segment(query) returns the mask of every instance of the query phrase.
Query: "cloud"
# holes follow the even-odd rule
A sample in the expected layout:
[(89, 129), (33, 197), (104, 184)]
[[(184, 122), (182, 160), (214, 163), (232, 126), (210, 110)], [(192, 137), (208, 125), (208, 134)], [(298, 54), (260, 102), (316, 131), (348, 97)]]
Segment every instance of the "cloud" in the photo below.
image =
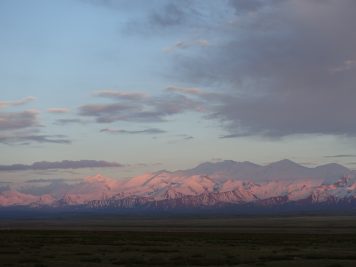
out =
[(80, 119), (57, 119), (54, 123), (54, 124), (59, 125), (77, 124), (83, 124), (87, 123), (87, 122)]
[(60, 183), (71, 182), (75, 182), (82, 181), (82, 179), (73, 178), (71, 179), (67, 179), (62, 178), (58, 179), (34, 179), (25, 181), (25, 183)]
[(0, 143), (8, 145), (27, 145), (33, 143), (48, 143), (65, 144), (69, 144), (72, 142), (66, 136), (58, 134), (53, 135), (43, 134), (39, 131), (42, 126), (39, 122), (39, 112), (35, 110), (27, 110), (20, 112), (0, 112)]
[[(90, 104), (84, 105), (79, 108), (79, 114), (85, 116), (94, 117), (97, 123), (108, 123), (118, 121), (149, 122), (160, 122), (165, 121), (167, 117), (178, 114), (190, 111), (203, 112), (203, 104), (200, 100), (193, 99), (185, 95), (174, 93), (167, 93), (157, 96), (146, 96), (144, 100), (140, 101), (126, 101), (121, 98), (122, 93), (118, 92), (119, 97), (114, 97), (115, 103), (105, 104)], [(111, 97), (112, 96), (116, 95), (115, 92), (110, 92)], [(137, 93), (134, 95), (142, 95), (141, 93)]]
[(146, 97), (147, 99), (147, 94), (138, 92), (134, 93), (125, 92), (110, 90), (102, 90), (104, 91), (99, 91), (93, 94), (96, 96), (104, 97), (113, 99), (122, 100), (133, 100), (131, 101), (144, 100)]
[(186, 141), (190, 141), (190, 140), (194, 139), (194, 137), (190, 135), (186, 134), (179, 134), (174, 136), (178, 138), (168, 141), (168, 144), (174, 144)]
[(28, 97), (23, 98), (19, 100), (11, 101), (0, 101), (0, 109), (6, 108), (8, 107), (19, 106), (24, 105), (35, 100), (36, 100), (36, 98), (32, 96), (28, 96)]
[(150, 128), (142, 130), (129, 130), (119, 129), (103, 128), (105, 129), (101, 129), (100, 132), (106, 132), (112, 134), (159, 134), (166, 133), (166, 131), (160, 129), (154, 128)]
[(283, 0), (247, 0), (249, 1), (243, 0), (230, 0), (229, 3), (234, 9), (236, 13), (240, 15), (252, 12), (256, 12), (264, 8), (274, 6), (280, 2), (285, 1)]
[(0, 135), (0, 143), (10, 145), (16, 144), (19, 145), (29, 145), (29, 144), (34, 142), (39, 143), (44, 143), (65, 144), (71, 144), (71, 140), (67, 139), (68, 138), (64, 135), (43, 135), (37, 134), (27, 135), (23, 135), (15, 133), (11, 134), (5, 135)]
[[(186, 40), (208, 40), (215, 43), (202, 49), (195, 49), (186, 53), (175, 53), (170, 59), (175, 61), (172, 69), (167, 69), (168, 76), (176, 75), (177, 79), (185, 84), (194, 84), (216, 89), (215, 94), (195, 95), (193, 100), (187, 93), (175, 91), (170, 93), (181, 94), (186, 98), (178, 104), (173, 102), (171, 110), (163, 101), (156, 106), (157, 98), (147, 97), (143, 103), (130, 104), (128, 109), (103, 112), (83, 112), (83, 115), (95, 118), (97, 122), (130, 121), (164, 121), (170, 116), (184, 111), (172, 112), (194, 100), (195, 108), (182, 108), (186, 111), (203, 111), (209, 114), (208, 118), (218, 121), (226, 131), (224, 138), (230, 138), (242, 136), (262, 136), (270, 138), (278, 138), (297, 135), (323, 135), (356, 136), (356, 107), (354, 103), (356, 78), (356, 37), (354, 33), (356, 2), (352, 0), (329, 1), (313, 0), (280, 0), (174, 1), (155, 1), (149, 4), (145, 0), (129, 4), (130, 1), (97, 1), (96, 3), (119, 12), (128, 7), (136, 10), (130, 24), (130, 33), (149, 33), (151, 38), (156, 37), (161, 38), (162, 34), (182, 37)], [(172, 46), (172, 50), (189, 48), (194, 41), (181, 41)], [(121, 96), (115, 101), (124, 101)]]
[(8, 130), (19, 129), (38, 126), (38, 111), (32, 110), (26, 110), (28, 111), (16, 112), (0, 112), (0, 131)]
[(80, 109), (79, 114), (83, 116), (96, 117), (97, 122), (101, 122), (102, 123), (107, 122), (111, 122), (119, 120), (125, 120), (128, 114), (130, 114), (133, 112), (139, 112), (135, 106), (126, 104), (119, 103), (116, 103), (112, 104), (90, 104), (84, 105), (79, 108)]
[(173, 45), (169, 47), (163, 49), (164, 52), (169, 53), (174, 52), (178, 50), (187, 49), (193, 47), (206, 47), (209, 45), (209, 41), (204, 39), (200, 39), (189, 42), (181, 41), (177, 42)]
[(163, 11), (164, 12), (159, 12), (159, 11), (152, 14), (151, 14), (150, 18), (150, 22), (155, 25), (164, 26), (162, 27), (180, 25), (185, 21), (187, 20), (187, 11), (180, 8), (180, 5), (178, 5), (173, 1), (162, 7)]
[(347, 59), (349, 60), (345, 60), (341, 65), (334, 67), (330, 68), (330, 72), (333, 73), (348, 71), (354, 69), (356, 66), (356, 60), (352, 59)]
[(67, 108), (63, 107), (61, 108), (49, 108), (48, 111), (50, 113), (61, 113), (59, 114), (63, 113), (67, 113), (71, 111)]
[(65, 135), (30, 135), (28, 136), (18, 137), (25, 141), (32, 141), (40, 143), (49, 143), (66, 144), (70, 144), (71, 142), (72, 141), (68, 139), (67, 140)]
[(184, 94), (195, 95), (199, 95), (203, 93), (201, 89), (197, 88), (184, 88), (172, 86), (171, 86), (167, 88), (166, 87), (166, 91), (171, 92)]
[(356, 106), (353, 102), (356, 98), (356, 78), (354, 64), (356, 56), (356, 37), (354, 33), (356, 2), (351, 0), (331, 1), (305, 0), (265, 1), (229, 1), (230, 9), (234, 11), (235, 17), (224, 25), (216, 35), (219, 40), (219, 45), (208, 47), (192, 55), (175, 55), (175, 70), (183, 81), (199, 84), (205, 84), (221, 88), (219, 97), (210, 96), (210, 101), (217, 103), (212, 107), (210, 118), (220, 121), (228, 133), (224, 138), (257, 135), (276, 138), (300, 134), (356, 136)]
[(325, 158), (355, 158), (356, 156), (356, 154), (339, 154), (337, 155), (329, 155), (323, 157)]
[(125, 167), (121, 163), (103, 161), (91, 160), (80, 160), (76, 161), (64, 160), (63, 161), (53, 162), (42, 161), (40, 162), (36, 162), (30, 165), (21, 164), (5, 165), (0, 165), (0, 171), (14, 171), (35, 170), (39, 170), (60, 169), (70, 169), (93, 168), (102, 168), (121, 167)]

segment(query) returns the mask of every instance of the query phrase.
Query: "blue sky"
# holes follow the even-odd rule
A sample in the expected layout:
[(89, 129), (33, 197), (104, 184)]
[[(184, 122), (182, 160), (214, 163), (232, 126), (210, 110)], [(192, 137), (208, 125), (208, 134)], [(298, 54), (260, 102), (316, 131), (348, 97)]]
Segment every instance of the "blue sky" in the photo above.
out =
[[(353, 33), (355, 2), (350, 0), (332, 1), (278, 0), (175, 1), (75, 0), (49, 1), (1, 0), (0, 5), (0, 149), (0, 165), (25, 164), (41, 161), (59, 161), (100, 160), (124, 164), (121, 168), (83, 169), (74, 174), (78, 176), (99, 172), (116, 177), (125, 177), (145, 171), (188, 168), (205, 161), (228, 159), (265, 163), (286, 158), (308, 165), (337, 161), (353, 169), (356, 165), (355, 77), (356, 63), (356, 39)], [(22, 174), (0, 172), (2, 180)]]

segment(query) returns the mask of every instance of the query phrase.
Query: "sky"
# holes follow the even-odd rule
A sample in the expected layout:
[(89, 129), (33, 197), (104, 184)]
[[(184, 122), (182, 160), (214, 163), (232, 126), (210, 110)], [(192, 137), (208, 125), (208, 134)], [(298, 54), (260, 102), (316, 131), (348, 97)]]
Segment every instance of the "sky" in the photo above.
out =
[(356, 0), (151, 0), (66, 0), (58, 1), (36, 0), (0, 0), (0, 180), (33, 179), (40, 177), (61, 178), (75, 178), (101, 173), (116, 178), (129, 177), (143, 172), (164, 169), (173, 170), (190, 168), (202, 162), (223, 160), (250, 161), (263, 164), (287, 158), (307, 166), (313, 166), (330, 162), (340, 163), (352, 169), (356, 169), (356, 36), (354, 32)]

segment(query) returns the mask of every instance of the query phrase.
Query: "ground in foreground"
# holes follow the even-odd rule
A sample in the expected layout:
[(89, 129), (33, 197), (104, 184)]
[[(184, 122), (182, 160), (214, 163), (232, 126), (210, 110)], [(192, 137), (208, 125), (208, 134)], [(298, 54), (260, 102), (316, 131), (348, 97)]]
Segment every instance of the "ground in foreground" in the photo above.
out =
[(328, 267), (347, 266), (356, 266), (356, 217), (314, 217), (282, 218), (265, 218), (236, 218), (214, 219), (210, 218), (196, 219), (183, 218), (159, 219), (133, 219), (113, 218), (102, 220), (79, 219), (59, 221), (58, 220), (32, 221), (17, 223), (4, 222), (0, 223), (0, 260), (1, 266), (28, 266), (35, 267), (56, 266), (60, 267), (101, 266), (228, 266), (322, 266)]

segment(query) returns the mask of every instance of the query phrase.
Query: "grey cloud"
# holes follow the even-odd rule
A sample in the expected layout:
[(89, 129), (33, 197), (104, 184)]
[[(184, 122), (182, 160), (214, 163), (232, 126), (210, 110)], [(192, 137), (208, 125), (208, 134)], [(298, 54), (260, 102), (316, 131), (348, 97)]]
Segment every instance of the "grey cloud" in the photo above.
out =
[(99, 115), (111, 114), (116, 112), (120, 112), (132, 109), (132, 106), (130, 106), (123, 104), (119, 103), (115, 103), (113, 104), (91, 104), (85, 105), (80, 107), (80, 115), (88, 116)]
[(38, 118), (39, 112), (34, 110), (26, 110), (28, 111), (16, 112), (0, 112), (0, 143), (10, 145), (27, 145), (31, 143), (49, 143), (66, 144), (70, 144), (71, 142), (66, 136), (62, 135), (55, 135), (41, 134), (39, 129), (41, 126), (39, 123)]
[(135, 93), (125, 92), (110, 90), (102, 90), (104, 91), (99, 91), (94, 94), (96, 96), (104, 97), (113, 99), (122, 100), (130, 100), (134, 101), (143, 100), (147, 98), (148, 97), (146, 94), (142, 93)]
[[(222, 44), (215, 47), (208, 47), (195, 56), (180, 55), (176, 57), (176, 66), (183, 80), (213, 86), (224, 85), (223, 95), (216, 98), (210, 96), (211, 101), (215, 101), (210, 117), (219, 120), (230, 133), (224, 137), (234, 137), (250, 135), (259, 135), (271, 137), (280, 137), (298, 134), (323, 134), (356, 136), (356, 106), (353, 102), (356, 98), (356, 77), (353, 63), (356, 59), (356, 37), (354, 33), (356, 2), (351, 0), (329, 1), (308, 0), (264, 1), (240, 1), (230, 1), (231, 8), (236, 9), (235, 24), (229, 25), (218, 34)], [(253, 16), (244, 16), (240, 13), (244, 10), (254, 11), (261, 10)]]
[(120, 12), (127, 12), (141, 9), (142, 10), (149, 10), (145, 17), (141, 22), (141, 20), (132, 22), (135, 24), (141, 24), (147, 26), (154, 27), (170, 27), (184, 24), (195, 11), (192, 7), (191, 1), (185, 0), (156, 1), (152, 1), (148, 2), (143, 0), (130, 1), (124, 0), (120, 1), (108, 0), (83, 0), (83, 2), (89, 3), (97, 6), (102, 7), (108, 8)]
[(174, 144), (182, 142), (187, 141), (194, 139), (194, 137), (190, 135), (186, 134), (177, 134), (179, 135), (174, 135), (178, 138), (168, 141), (169, 144)]
[(166, 94), (168, 95), (164, 95), (157, 97), (153, 98), (149, 104), (152, 106), (159, 112), (163, 115), (171, 115), (184, 112), (187, 111), (202, 111), (203, 109), (203, 103), (200, 102), (187, 97), (187, 96), (176, 94)]
[(356, 156), (356, 154), (339, 154), (337, 155), (329, 155), (323, 157), (325, 158), (355, 158)]
[[(137, 10), (145, 10), (143, 15), (141, 11), (140, 15), (127, 22), (126, 29), (126, 33), (130, 33), (149, 34), (150, 38), (154, 33), (174, 34), (181, 33), (187, 36), (187, 33), (191, 33), (195, 38), (202, 28), (207, 30), (211, 29), (216, 21), (224, 21), (228, 16), (224, 7), (227, 1), (225, 0), (219, 1), (197, 0), (171, 0), (169, 1), (149, 1), (151, 2), (144, 1), (137, 4), (138, 1), (131, 1), (136, 3), (136, 7), (131, 6), (138, 14)], [(120, 10), (116, 6), (115, 10)], [(180, 46), (184, 46), (187, 44), (183, 44)]]
[(14, 106), (18, 106), (26, 104), (32, 101), (36, 100), (36, 98), (32, 96), (29, 96), (22, 99), (13, 101), (0, 101), (0, 109), (1, 109)]
[(60, 169), (69, 169), (92, 168), (100, 168), (119, 167), (123, 167), (124, 165), (114, 162), (101, 161), (93, 160), (80, 160), (76, 161), (64, 160), (63, 161), (53, 162), (41, 161), (43, 162), (36, 162), (30, 165), (21, 164), (5, 165), (0, 165), (0, 171), (14, 171), (35, 170), (39, 170)]
[[(116, 121), (152, 122), (160, 122), (165, 121), (167, 117), (177, 114), (189, 111), (195, 111), (202, 112), (204, 109), (202, 100), (193, 99), (181, 94), (173, 93), (166, 93), (158, 96), (148, 96), (142, 101), (127, 101), (114, 97), (115, 103), (105, 104), (92, 104), (81, 106), (79, 109), (79, 115), (94, 117), (98, 123), (108, 123)], [(115, 95), (115, 92), (111, 92), (110, 95)], [(140, 93), (136, 94), (140, 96)]]
[(70, 144), (71, 142), (72, 141), (68, 139), (67, 140), (65, 135), (31, 135), (29, 136), (19, 137), (26, 141), (34, 141), (40, 143), (49, 143), (66, 144)]
[[(75, 182), (82, 181), (82, 179), (75, 179), (77, 178), (69, 179), (60, 178), (58, 179), (34, 179), (25, 181), (25, 183), (60, 183), (71, 182)], [(27, 166), (26, 164), (25, 166)]]
[(167, 26), (173, 26), (182, 24), (186, 19), (187, 14), (185, 10), (184, 10), (178, 5), (173, 1), (164, 6), (162, 11), (153, 13), (150, 17), (150, 21), (154, 24), (155, 24), (166, 27)]
[(0, 136), (0, 143), (10, 145), (29, 145), (29, 144), (34, 142), (39, 143), (46, 143), (65, 144), (70, 144), (71, 140), (67, 139), (67, 137), (63, 135), (40, 135), (36, 134), (32, 135), (17, 135), (15, 132), (14, 134), (8, 135), (4, 135)]
[(29, 110), (28, 111), (18, 112), (0, 112), (0, 131), (8, 130), (19, 129), (37, 126), (38, 124), (38, 111)]
[(171, 92), (184, 94), (195, 95), (199, 95), (203, 93), (201, 89), (197, 88), (185, 88), (173, 86), (171, 86), (166, 88), (166, 91)]
[(75, 124), (85, 124), (86, 122), (80, 119), (57, 119), (54, 123), (54, 124), (59, 125)]
[(273, 6), (279, 2), (286, 1), (284, 0), (229, 0), (229, 4), (234, 8), (237, 14), (244, 14), (247, 12), (254, 12), (258, 11), (264, 7)]
[(162, 50), (167, 53), (173, 52), (177, 50), (187, 49), (195, 46), (200, 47), (206, 47), (210, 44), (209, 43), (207, 40), (203, 39), (197, 39), (199, 40), (189, 41), (181, 41), (177, 42), (173, 45), (165, 48), (165, 49)]
[(101, 132), (105, 132), (113, 134), (159, 134), (166, 133), (166, 131), (160, 129), (154, 128), (150, 128), (142, 130), (134, 130), (116, 129), (106, 128), (99, 131)]
[(115, 104), (90, 104), (81, 106), (79, 114), (83, 116), (97, 117), (96, 118), (97, 122), (112, 122), (118, 120), (125, 120), (126, 117), (133, 112), (138, 112), (136, 106), (135, 108), (132, 104), (131, 106), (127, 104), (117, 103), (113, 103)]
[(61, 107), (63, 108), (52, 108), (48, 109), (48, 112), (51, 113), (57, 113), (61, 114), (62, 113), (68, 113), (70, 111), (69, 108)]

